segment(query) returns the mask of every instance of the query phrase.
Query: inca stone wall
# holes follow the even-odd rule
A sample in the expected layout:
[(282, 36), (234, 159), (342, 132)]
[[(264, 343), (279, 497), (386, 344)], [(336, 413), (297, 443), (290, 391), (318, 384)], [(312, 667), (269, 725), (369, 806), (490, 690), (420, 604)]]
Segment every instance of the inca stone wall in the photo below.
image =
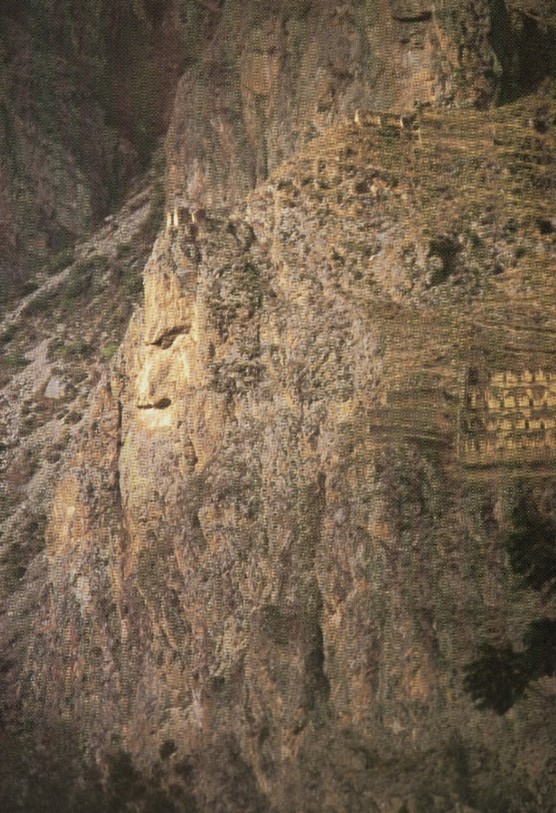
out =
[(556, 451), (556, 376), (555, 371), (540, 369), (504, 370), (488, 372), (477, 367), (470, 367), (467, 372), (463, 398), (464, 402), (460, 418), (459, 450), (462, 461), (469, 465), (486, 465), (496, 463), (513, 463), (521, 465), (527, 462), (546, 463), (552, 459)]

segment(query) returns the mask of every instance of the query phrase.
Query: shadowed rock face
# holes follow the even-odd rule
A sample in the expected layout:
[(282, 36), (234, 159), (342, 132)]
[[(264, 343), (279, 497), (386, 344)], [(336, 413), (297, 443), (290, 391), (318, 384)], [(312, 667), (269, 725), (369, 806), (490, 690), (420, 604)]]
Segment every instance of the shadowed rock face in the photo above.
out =
[(8, 0), (0, 11), (0, 300), (52, 256), (88, 232), (123, 199), (133, 181), (143, 171), (168, 123), (168, 111), (186, 50), (193, 51), (204, 36), (205, 22), (192, 10), (179, 10), (177, 0), (160, 0), (154, 12), (147, 1), (80, 3), (52, 0), (12, 2)]
[[(518, 640), (539, 603), (514, 589), (501, 544), (522, 480), (532, 501), (552, 515), (556, 509), (553, 468), (554, 406), (550, 401), (555, 333), (552, 211), (554, 103), (551, 90), (494, 112), (466, 108), (425, 110), (410, 129), (390, 117), (354, 116), (356, 109), (405, 111), (416, 99), (441, 103), (495, 92), (485, 4), (476, 3), (465, 47), (449, 32), (459, 18), (423, 3), (295, 5), (255, 14), (255, 4), (226, 3), (210, 49), (181, 81), (168, 140), (168, 207), (172, 215), (157, 239), (144, 273), (145, 306), (135, 313), (118, 356), (98, 387), (57, 486), (48, 532), (41, 601), (23, 668), (18, 702), (47, 728), (50, 713), (72, 721), (101, 759), (114, 733), (147, 771), (164, 754), (169, 761), (167, 785), (185, 783), (201, 811), (328, 811), (490, 809), (523, 798), (539, 813), (550, 794), (549, 706), (531, 695), (504, 721), (478, 713), (462, 693), (462, 669), (481, 636)], [(546, 395), (531, 392), (528, 417), (517, 416), (518, 402), (532, 387), (533, 370)], [(524, 425), (538, 409), (546, 409), (542, 439)], [(541, 104), (548, 127), (542, 132), (529, 124)], [(455, 82), (455, 65), (468, 72), (466, 85)]]

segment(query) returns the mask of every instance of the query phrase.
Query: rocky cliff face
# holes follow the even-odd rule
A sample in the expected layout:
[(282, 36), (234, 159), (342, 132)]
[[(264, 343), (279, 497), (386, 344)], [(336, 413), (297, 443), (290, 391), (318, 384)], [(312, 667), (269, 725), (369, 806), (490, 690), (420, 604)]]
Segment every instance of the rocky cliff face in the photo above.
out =
[[(59, 716), (72, 723), (102, 763), (116, 736), (145, 772), (153, 771), (169, 810), (234, 811), (355, 811), (548, 810), (555, 791), (551, 777), (553, 704), (532, 694), (503, 719), (477, 711), (462, 691), (462, 669), (482, 636), (518, 641), (542, 599), (516, 589), (500, 544), (519, 492), (550, 516), (555, 513), (556, 396), (554, 286), (553, 141), (556, 106), (551, 85), (500, 109), (477, 109), (495, 98), (499, 58), (491, 47), (491, 7), (477, 2), (464, 12), (449, 4), (283, 4), (268, 11), (248, 3), (244, 14), (230, 1), (204, 57), (180, 81), (168, 143), (168, 224), (159, 234), (144, 272), (145, 306), (135, 312), (117, 357), (98, 385), (69, 450), (56, 492), (34, 589), (39, 598), (24, 664), (5, 664), (6, 685), (19, 674), (18, 703), (47, 730)], [(433, 105), (400, 120), (416, 100)], [(6, 604), (8, 614), (18, 608), (19, 593)]]
[(180, 71), (202, 43), (208, 20), (197, 8), (172, 0), (155, 3), (138, 1), (72, 3), (47, 0), (14, 2), (6, 0), (0, 10), (0, 304), (39, 270), (52, 256), (86, 234), (125, 197), (131, 184), (145, 168), (168, 123), (168, 111)]
[(485, 108), (497, 98), (511, 98), (536, 84), (553, 69), (553, 11), (548, 3), (507, 5), (479, 0), (463, 5), (455, 2), (433, 3), (422, 0), (381, 0), (375, 3), (281, 2), (263, 6), (258, 3), (224, 3), (219, 24), (202, 60), (183, 76), (178, 87), (168, 139), (168, 199), (184, 200), (195, 205), (201, 202), (217, 209), (232, 205), (317, 130), (358, 109), (410, 111), (417, 102), (444, 106), (469, 104)]
[(477, 19), (470, 35), (460, 31), (458, 44), (446, 29), (451, 14), (435, 15), (429, 2), (382, 4), (278, 3), (264, 9), (258, 4), (225, 3), (222, 20), (201, 64), (183, 76), (175, 98), (174, 113), (168, 137), (169, 197), (221, 210), (237, 201), (307, 138), (313, 137), (319, 128), (356, 109), (412, 110), (416, 101), (447, 102), (456, 98), (487, 101), (495, 94), (495, 57), (488, 44), (489, 20), (486, 4), (478, 4)]

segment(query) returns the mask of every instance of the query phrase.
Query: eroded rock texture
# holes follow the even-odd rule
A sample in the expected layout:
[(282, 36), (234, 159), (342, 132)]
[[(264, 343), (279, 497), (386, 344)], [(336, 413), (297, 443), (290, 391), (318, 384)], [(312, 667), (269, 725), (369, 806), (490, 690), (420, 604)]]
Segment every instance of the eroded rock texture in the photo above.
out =
[[(552, 219), (554, 102), (550, 90), (494, 112), (470, 108), (431, 109), (399, 121), (414, 100), (445, 102), (457, 66), (468, 69), (468, 98), (495, 92), (486, 3), (471, 4), (480, 24), (465, 47), (440, 24), (444, 17), (427, 3), (313, 5), (244, 17), (229, 3), (207, 59), (181, 80), (169, 141), (168, 224), (160, 233), (144, 272), (145, 304), (134, 316), (116, 360), (99, 385), (57, 487), (47, 535), (46, 577), (18, 701), (48, 726), (51, 715), (65, 718), (85, 735), (100, 760), (115, 734), (146, 770), (163, 758), (165, 783), (179, 810), (260, 811), (545, 810), (553, 797), (550, 680), (503, 719), (477, 711), (462, 691), (462, 669), (481, 637), (518, 641), (544, 598), (517, 590), (500, 544), (520, 488), (548, 515), (556, 510), (553, 465), (555, 407), (546, 382), (555, 379), (554, 224)], [(396, 43), (392, 61), (379, 43)], [(321, 26), (330, 51), (319, 48)]]
[[(127, 746), (147, 763), (167, 739), (193, 764), (201, 809), (361, 810), (384, 801), (379, 765), (392, 753), (432, 753), (456, 733), (489, 750), (497, 721), (479, 716), (462, 695), (460, 671), (480, 633), (519, 636), (529, 610), (512, 590), (497, 535), (509, 522), (516, 479), (503, 454), (471, 462), (460, 450), (471, 368), (553, 374), (552, 235), (541, 235), (528, 199), (501, 193), (509, 145), (494, 151), (482, 143), (492, 129), (504, 134), (510, 114), (522, 122), (525, 110), (512, 113), (425, 115), (418, 136), (347, 122), (313, 141), (229, 218), (206, 217), (195, 230), (186, 222), (161, 233), (145, 270), (145, 309), (136, 313), (112, 374), (99, 388), (86, 430), (58, 487), (48, 538), (50, 584), (41, 633), (31, 657), (46, 707), (68, 709), (101, 744), (114, 730), (123, 731)], [(516, 759), (525, 774), (529, 737), (542, 738), (543, 704), (532, 699), (508, 727), (498, 754), (503, 774)], [(549, 421), (532, 457), (524, 453), (518, 476), (530, 479), (532, 498), (553, 507), (552, 432)], [(494, 234), (513, 218), (521, 218), (518, 244)], [(245, 769), (253, 786), (251, 802), (236, 802)], [(447, 165), (459, 171), (459, 184), (442, 191)], [(527, 176), (532, 185), (547, 181), (541, 166)], [(435, 178), (428, 173), (433, 154), (440, 166)], [(512, 255), (501, 269), (498, 256), (508, 250)], [(492, 172), (489, 183), (476, 183), (483, 172)], [(523, 433), (524, 449), (534, 443)]]
[(173, 118), (168, 135), (169, 197), (221, 210), (234, 203), (322, 126), (357, 108), (401, 111), (413, 108), (415, 102), (447, 103), (457, 98), (472, 102), (492, 100), (496, 91), (495, 72), (496, 57), (489, 44), (490, 16), (487, 3), (478, 3), (473, 22), (468, 28), (459, 26), (457, 6), (433, 15), (433, 3), (381, 3), (297, 3), (279, 2), (263, 7), (256, 3), (226, 2), (216, 34), (202, 61), (183, 76), (176, 93)]

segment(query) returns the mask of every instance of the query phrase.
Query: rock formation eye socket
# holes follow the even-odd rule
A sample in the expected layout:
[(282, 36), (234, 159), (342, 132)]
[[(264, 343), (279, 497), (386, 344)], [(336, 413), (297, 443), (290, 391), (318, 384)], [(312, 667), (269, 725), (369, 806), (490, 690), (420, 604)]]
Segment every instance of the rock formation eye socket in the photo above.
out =
[(154, 341), (150, 343), (163, 349), (168, 349), (173, 343), (178, 336), (186, 334), (190, 329), (184, 325), (179, 325), (166, 330)]

